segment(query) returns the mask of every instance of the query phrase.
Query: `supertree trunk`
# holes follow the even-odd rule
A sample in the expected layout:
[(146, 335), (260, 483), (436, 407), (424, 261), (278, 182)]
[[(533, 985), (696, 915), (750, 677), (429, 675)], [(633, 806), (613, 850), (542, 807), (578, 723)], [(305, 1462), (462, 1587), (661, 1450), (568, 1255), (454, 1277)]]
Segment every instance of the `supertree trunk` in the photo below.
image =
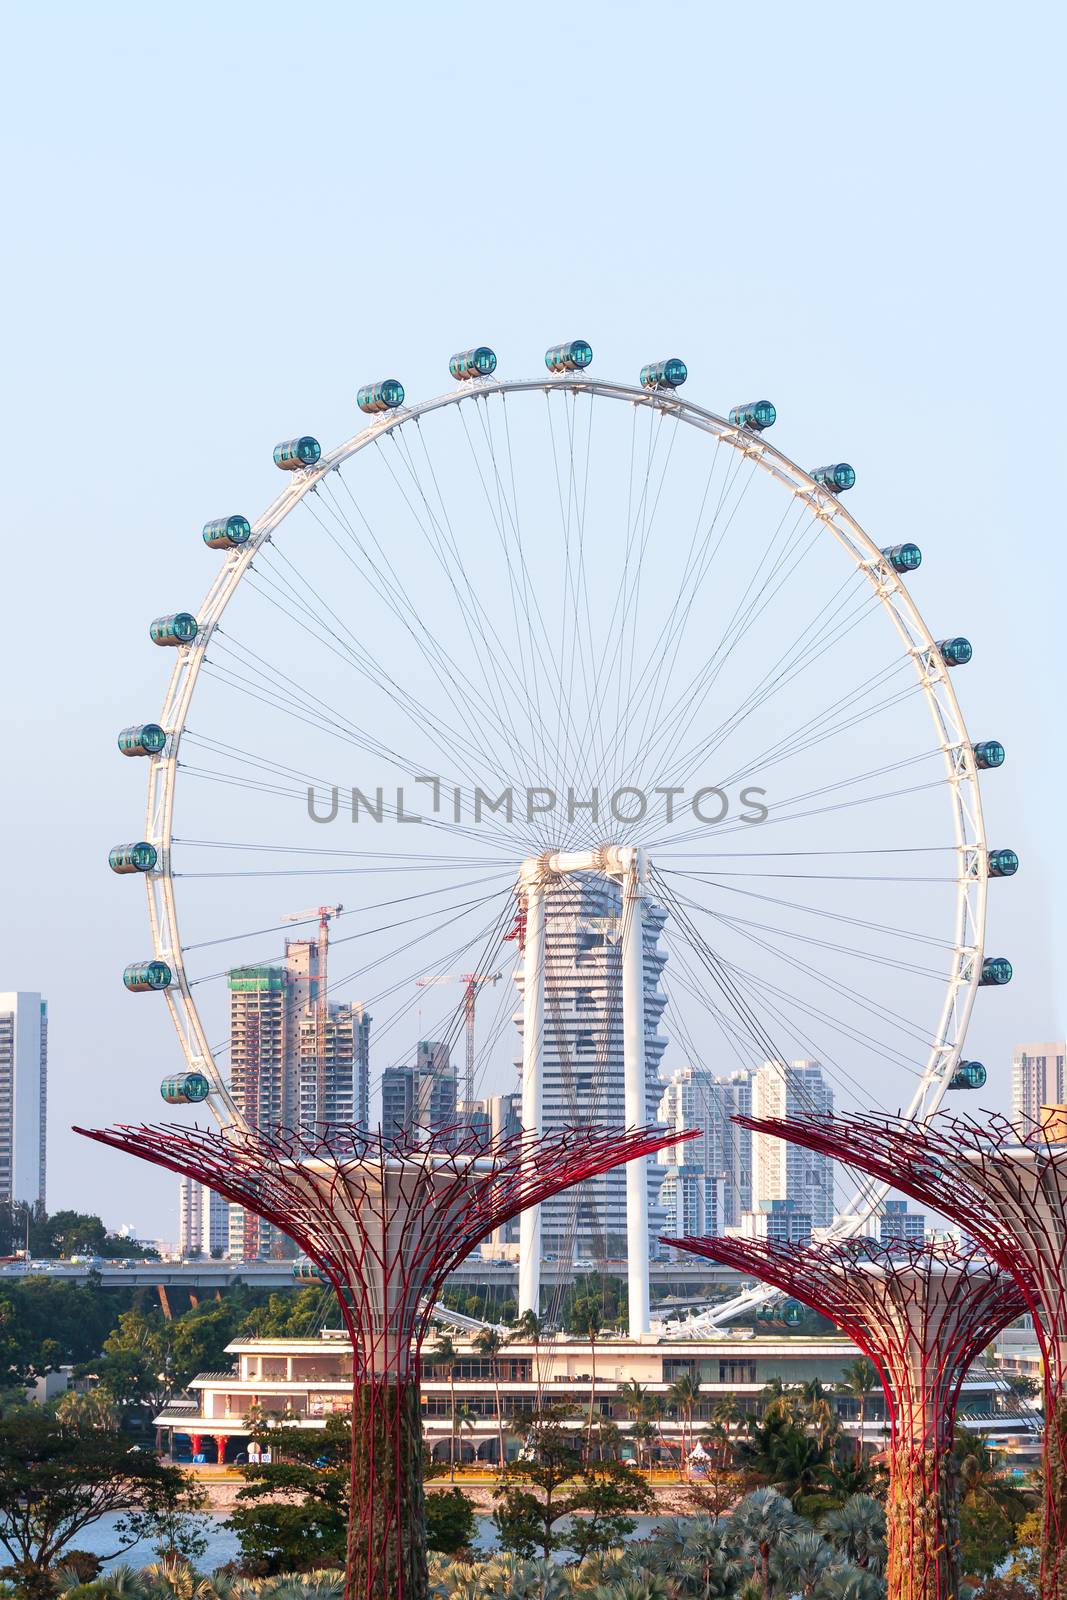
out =
[(925, 1449), (901, 1445), (891, 1451), (886, 1509), (888, 1554), (887, 1592), (898, 1600), (951, 1600), (960, 1593), (959, 1534), (955, 1465), (951, 1448)]
[(621, 1132), (587, 1127), (552, 1134), (551, 1139), (490, 1133), (466, 1124), (383, 1137), (348, 1124), (322, 1126), (320, 1131), (138, 1127), (88, 1132), (88, 1136), (199, 1181), (285, 1231), (307, 1253), (312, 1270), (333, 1288), (353, 1349), (353, 1403), (350, 1516), (346, 1568), (346, 1600), (428, 1600), (418, 1364), (422, 1342), (445, 1278), (480, 1242), (509, 1219), (563, 1189), (687, 1138), (652, 1127)]
[(425, 1600), (428, 1590), (420, 1396), (418, 1379), (378, 1375), (370, 1378), (357, 1374), (353, 1384), (351, 1498), (346, 1569), (346, 1593), (351, 1597), (366, 1596), (368, 1600)]

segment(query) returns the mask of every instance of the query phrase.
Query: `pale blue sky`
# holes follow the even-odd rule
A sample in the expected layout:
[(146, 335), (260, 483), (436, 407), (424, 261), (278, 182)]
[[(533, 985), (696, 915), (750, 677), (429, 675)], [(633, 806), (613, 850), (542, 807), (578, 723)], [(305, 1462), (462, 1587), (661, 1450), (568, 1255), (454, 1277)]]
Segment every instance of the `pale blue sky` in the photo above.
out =
[(167, 664), (145, 639), (151, 616), (196, 602), (209, 580), (197, 531), (207, 516), (238, 508), (257, 515), (276, 491), (271, 445), (296, 430), (333, 442), (353, 431), (356, 384), (395, 371), (413, 396), (437, 392), (450, 350), (484, 339), (515, 375), (537, 372), (547, 342), (581, 333), (595, 346), (598, 372), (629, 377), (638, 361), (676, 351), (690, 364), (690, 393), (716, 410), (765, 392), (780, 408), (775, 443), (804, 463), (846, 456), (860, 475), (849, 506), (881, 544), (914, 536), (925, 550), (920, 603), (937, 630), (969, 634), (976, 652), (959, 689), (973, 734), (1004, 739), (1010, 764), (984, 787), (993, 842), (1015, 845), (1024, 867), (994, 898), (991, 944), (1017, 962), (1010, 991), (981, 998), (968, 1050), (991, 1068), (990, 1104), (1004, 1102), (1010, 1043), (1062, 1030), (1064, 865), (1057, 855), (1063, 792), (1062, 539), (1062, 21), (1054, 6), (648, 5), (251, 5), (151, 7), (11, 4), (4, 9), (5, 295), (3, 430), (6, 464), (2, 887), (0, 987), (44, 990), (53, 1021), (49, 1203), (82, 1205), (150, 1232), (173, 1233), (173, 1182), (69, 1136), (70, 1122), (157, 1115), (159, 1076), (178, 1062), (162, 1007), (124, 994), (120, 967), (146, 950), (143, 896), (106, 872), (106, 847), (140, 832), (143, 772), (114, 751), (117, 727), (159, 705)]

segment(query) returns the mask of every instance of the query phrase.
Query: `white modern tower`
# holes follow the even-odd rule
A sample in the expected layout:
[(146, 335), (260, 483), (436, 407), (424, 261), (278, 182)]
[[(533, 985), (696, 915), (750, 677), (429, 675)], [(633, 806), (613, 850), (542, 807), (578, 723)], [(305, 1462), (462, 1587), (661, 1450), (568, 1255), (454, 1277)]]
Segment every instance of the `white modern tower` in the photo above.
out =
[[(523, 965), (517, 979), (522, 991), (522, 1124), (531, 1137), (585, 1121), (638, 1127), (654, 1121), (659, 1092), (655, 1073), (664, 1043), (655, 1030), (665, 1001), (656, 984), (663, 961), (656, 944), (664, 913), (649, 903), (648, 870), (643, 850), (607, 845), (592, 851), (548, 853), (524, 862), (518, 887), (523, 921)], [(601, 1254), (626, 1250), (630, 1328), (632, 1335), (648, 1331), (649, 1200), (659, 1183), (643, 1158), (626, 1166), (624, 1211), (615, 1199), (619, 1188), (602, 1179), (583, 1199), (593, 1217), (579, 1228), (576, 1208), (584, 1204), (580, 1191), (524, 1213), (520, 1221), (519, 1310), (538, 1310), (543, 1237), (553, 1255), (570, 1252), (581, 1239), (602, 1240)]]
[(47, 1049), (47, 1006), (39, 992), (0, 992), (0, 1201), (30, 1204), (45, 1201), (46, 1174)]

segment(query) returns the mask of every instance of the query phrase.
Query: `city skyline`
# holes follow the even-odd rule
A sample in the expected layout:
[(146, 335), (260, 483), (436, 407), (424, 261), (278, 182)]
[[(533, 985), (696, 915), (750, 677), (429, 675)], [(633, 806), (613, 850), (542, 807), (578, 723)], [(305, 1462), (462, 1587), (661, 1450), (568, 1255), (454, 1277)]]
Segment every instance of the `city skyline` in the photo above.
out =
[[(1027, 40), (924, 16), (925, 51), (876, 16), (834, 11), (832, 98), (815, 103), (811, 74), (826, 67), (824, 31), (784, 15), (759, 53), (740, 14), (650, 20), (629, 7), (608, 39), (594, 19), (550, 8), (523, 34), (516, 19), (486, 15), (488, 46), (512, 111), (494, 141), (471, 141), (459, 168), (440, 133), (454, 115), (449, 69), (457, 44), (443, 20), (428, 14), (405, 50), (404, 113), (396, 141), (373, 162), (341, 113), (346, 59), (388, 60), (397, 39), (389, 18), (332, 16), (340, 48), (313, 73), (292, 75), (275, 33), (219, 15), (188, 31), (167, 15), (144, 17), (115, 44), (72, 9), (58, 31), (24, 9), (11, 20), (10, 49), (24, 63), (6, 108), (17, 145), (39, 121), (38, 75), (46, 73), (56, 114), (12, 173), (11, 207), (28, 221), (9, 275), (22, 315), (11, 332), (12, 436), (63, 439), (64, 464), (47, 513), (48, 574), (35, 539), (9, 540), (6, 697), (5, 902), (0, 971), (12, 989), (47, 993), (52, 1031), (49, 1203), (77, 1205), (91, 1191), (116, 1224), (129, 1210), (118, 1158), (76, 1147), (70, 1122), (159, 1116), (158, 1080), (184, 1066), (162, 1003), (123, 991), (121, 969), (150, 953), (142, 893), (107, 873), (107, 850), (143, 829), (142, 776), (114, 753), (116, 730), (159, 710), (170, 660), (146, 640), (151, 619), (197, 603), (209, 580), (199, 529), (226, 510), (259, 511), (277, 491), (272, 445), (305, 428), (327, 443), (352, 433), (357, 385), (394, 371), (414, 395), (438, 392), (450, 352), (487, 338), (510, 373), (535, 372), (550, 341), (582, 332), (595, 347), (597, 372), (634, 379), (642, 361), (675, 351), (687, 361), (691, 393), (718, 412), (757, 392), (774, 398), (783, 448), (805, 465), (845, 457), (860, 473), (848, 505), (886, 545), (915, 536), (925, 557), (913, 591), (932, 625), (975, 642), (962, 693), (974, 736), (1003, 738), (1009, 760), (982, 788), (990, 842), (1019, 850), (1016, 882), (991, 887), (989, 950), (1015, 962), (1011, 989), (979, 997), (966, 1050), (990, 1069), (986, 1103), (1011, 1107), (1010, 1053), (1018, 1039), (1062, 1036), (1065, 872), (1052, 845), (1065, 761), (1058, 740), (1060, 662), (1030, 675), (1006, 628), (1024, 616), (1031, 641), (1058, 638), (1050, 571), (1057, 555), (1053, 474), (985, 453), (1026, 395), (1053, 430), (1062, 401), (1048, 380), (1049, 325), (1038, 299), (1016, 293), (1020, 239), (1034, 261), (1056, 260), (1060, 228), (1034, 151), (1055, 148), (1051, 54), (1035, 61)], [(255, 919), (246, 920), (204, 850), (201, 913), (182, 931), (216, 968), (280, 956), (280, 938), (209, 949), (242, 927), (274, 927), (312, 896), (289, 878), (248, 879)], [(342, 195), (315, 250), (284, 228), (273, 252), (244, 251), (239, 274), (215, 271), (204, 238), (256, 239), (309, 180), (307, 150), (322, 192)], [(720, 137), (753, 123), (784, 190), (811, 196), (812, 215), (786, 223), (755, 177), (707, 158), (708, 75)], [(548, 40), (561, 29), (624, 114), (573, 147), (568, 86), (545, 70)], [(248, 74), (278, 109), (271, 126), (210, 126), (187, 115), (189, 83), (219, 101)], [(677, 140), (669, 162), (631, 120), (653, 74), (671, 85)], [(334, 341), (278, 337), (278, 306), (347, 307)], [(417, 1036), (443, 1037), (454, 995), (424, 995), (422, 1022), (399, 1023), (378, 1067), (403, 1058)], [(138, 1227), (153, 1235), (173, 1227), (174, 1185), (152, 1173), (140, 1183)], [(238, 838), (253, 795), (204, 783), (219, 804), (209, 840)], [(29, 473), (11, 482), (11, 526), (41, 527), (40, 491)], [(634, 243), (655, 216), (676, 218), (668, 274)], [(460, 195), (494, 213), (476, 248), (455, 242)], [(375, 1002), (404, 972), (393, 969), (349, 992), (384, 1022), (394, 1004)], [(365, 247), (368, 217), (393, 239), (391, 271), (372, 272)], [(500, 1042), (479, 1092), (513, 1088), (510, 1041)], [(379, 904), (383, 881), (351, 875), (340, 901)], [(700, 1038), (704, 1063), (725, 1073), (736, 1065), (725, 1040)], [(356, 751), (326, 778), (374, 785)], [(695, 1056), (679, 1035), (663, 1055), (670, 1072)], [(358, 615), (371, 651), (381, 639), (373, 604)], [(107, 417), (123, 450), (101, 450), (97, 418)], [(83, 664), (86, 616), (105, 619)], [(489, 1038), (495, 1000), (483, 994), (478, 1018)], [(211, 1042), (226, 1036), (225, 1007), (214, 1007)], [(137, 560), (151, 523), (152, 561)], [(369, 847), (336, 828), (345, 849)]]

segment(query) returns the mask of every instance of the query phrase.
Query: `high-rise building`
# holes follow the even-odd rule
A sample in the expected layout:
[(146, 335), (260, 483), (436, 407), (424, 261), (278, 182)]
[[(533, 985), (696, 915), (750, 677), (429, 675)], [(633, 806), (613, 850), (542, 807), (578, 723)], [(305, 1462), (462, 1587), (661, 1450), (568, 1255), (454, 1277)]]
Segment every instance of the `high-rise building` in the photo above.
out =
[[(544, 1062), (542, 1123), (544, 1134), (581, 1124), (625, 1125), (621, 983), (622, 902), (620, 884), (599, 874), (578, 872), (560, 879), (545, 891)], [(567, 1261), (621, 1259), (627, 1254), (624, 1168), (569, 1189), (540, 1207), (543, 1256)], [(657, 1030), (666, 1000), (657, 983), (666, 959), (657, 943), (666, 915), (651, 899), (644, 901), (645, 1122), (654, 1123), (661, 1090), (657, 1072), (666, 1041)], [(664, 1220), (658, 1197), (663, 1172), (651, 1161), (648, 1165), (650, 1240), (662, 1233)], [(523, 973), (515, 974), (521, 1002), (515, 1018), (521, 1038)]]
[(46, 1198), (47, 1057), (48, 1030), (47, 1007), (39, 992), (0, 992), (0, 1201), (44, 1205)]
[[(752, 1211), (759, 1212), (771, 1201), (790, 1201), (798, 1214), (807, 1214), (814, 1229), (829, 1227), (834, 1217), (834, 1162), (828, 1157), (776, 1137), (758, 1133), (753, 1136), (752, 1154), (753, 1170)], [(799, 1113), (825, 1115), (833, 1112), (834, 1096), (817, 1061), (801, 1060), (786, 1064), (767, 1060), (754, 1074), (752, 1086), (752, 1113), (754, 1117), (788, 1117)]]
[(409, 1065), (396, 1065), (383, 1070), (381, 1084), (382, 1107), (381, 1122), (383, 1133), (389, 1138), (410, 1131), (414, 1122), (415, 1094), (415, 1069)]
[(805, 1245), (812, 1241), (813, 1213), (802, 1209), (793, 1201), (786, 1198), (759, 1201), (752, 1209), (742, 1214), (738, 1233), (742, 1237), (771, 1241), (777, 1243)]
[(198, 1254), (206, 1258), (226, 1252), (229, 1244), (229, 1205), (221, 1196), (207, 1186), (189, 1178), (181, 1178), (179, 1188), (179, 1252), (183, 1257)]
[(724, 1076), (687, 1065), (674, 1071), (664, 1086), (657, 1113), (658, 1120), (681, 1133), (697, 1128), (700, 1137), (660, 1152), (659, 1162), (667, 1167), (679, 1163), (698, 1170), (707, 1189), (699, 1210), (705, 1218), (715, 1218), (715, 1227), (708, 1225), (700, 1231), (715, 1232), (738, 1224), (741, 1213), (752, 1207), (752, 1136), (749, 1130), (738, 1127), (731, 1118), (750, 1112), (752, 1080), (748, 1071)]
[(922, 1244), (925, 1236), (925, 1215), (909, 1211), (907, 1202), (902, 1200), (885, 1200), (880, 1208), (879, 1227), (879, 1239), (883, 1246), (897, 1243)]
[[(284, 964), (237, 968), (229, 973), (230, 1009), (230, 1090), (236, 1106), (251, 1127), (267, 1130), (283, 1127), (311, 1129), (323, 1122), (352, 1122), (368, 1125), (370, 1017), (361, 1004), (329, 1004), (319, 1013), (319, 945), (313, 940), (287, 941)], [(293, 1250), (280, 1231), (233, 1205), (229, 1212), (230, 1255), (239, 1259), (289, 1254)]]
[(449, 1045), (445, 1042), (433, 1040), (420, 1040), (417, 1046), (415, 1069), (415, 1120), (421, 1128), (444, 1127), (457, 1121), (457, 1080), (455, 1068), (451, 1062)]
[(1065, 1091), (1065, 1060), (1067, 1044), (1063, 1041), (1028, 1043), (1015, 1046), (1012, 1055), (1012, 1114), (1024, 1124), (1040, 1121), (1040, 1107), (1051, 1104), (1062, 1104), (1067, 1098)]

